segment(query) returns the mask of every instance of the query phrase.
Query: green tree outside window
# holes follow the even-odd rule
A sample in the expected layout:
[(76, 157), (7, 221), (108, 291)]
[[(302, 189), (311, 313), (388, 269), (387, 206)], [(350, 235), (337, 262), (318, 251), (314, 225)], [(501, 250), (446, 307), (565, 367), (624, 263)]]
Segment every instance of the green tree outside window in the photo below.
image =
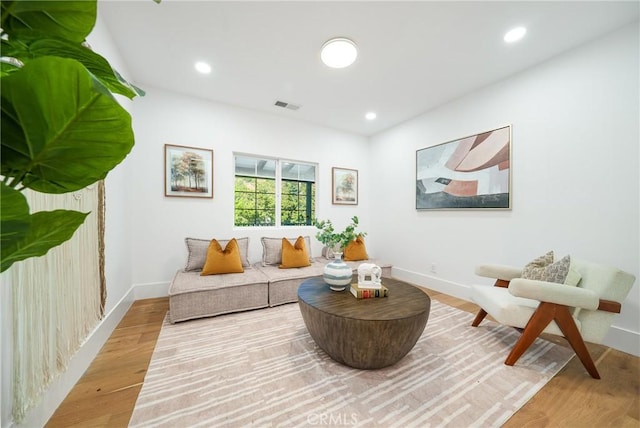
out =
[(235, 171), (234, 226), (280, 226), (313, 225), (313, 219), (315, 215), (315, 179), (316, 169), (315, 165), (310, 164), (238, 155), (235, 158)]

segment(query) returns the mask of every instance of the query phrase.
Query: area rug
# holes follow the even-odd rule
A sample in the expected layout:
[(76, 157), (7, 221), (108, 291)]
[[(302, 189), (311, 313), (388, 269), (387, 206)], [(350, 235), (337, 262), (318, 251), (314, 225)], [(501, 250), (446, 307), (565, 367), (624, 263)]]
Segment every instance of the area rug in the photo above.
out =
[(513, 329), (486, 320), (479, 328), (470, 327), (473, 315), (432, 300), (431, 314), (424, 332), (411, 352), (394, 366), (378, 370), (356, 370), (335, 362), (318, 347), (307, 332), (297, 304), (233, 314), (175, 324), (164, 323), (130, 422), (131, 427), (241, 427), (248, 426), (271, 427), (343, 426), (357, 427), (423, 427), (428, 426), (479, 427), (500, 426), (538, 391), (574, 354), (565, 347), (538, 339), (512, 368), (502, 363), (520, 334)]

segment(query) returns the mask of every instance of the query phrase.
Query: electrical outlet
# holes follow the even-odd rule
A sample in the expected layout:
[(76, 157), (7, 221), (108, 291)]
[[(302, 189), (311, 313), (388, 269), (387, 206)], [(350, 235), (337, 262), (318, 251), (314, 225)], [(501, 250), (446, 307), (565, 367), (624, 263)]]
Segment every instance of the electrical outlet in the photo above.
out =
[(437, 273), (436, 265), (437, 264), (433, 263), (431, 265), (431, 272), (433, 273)]

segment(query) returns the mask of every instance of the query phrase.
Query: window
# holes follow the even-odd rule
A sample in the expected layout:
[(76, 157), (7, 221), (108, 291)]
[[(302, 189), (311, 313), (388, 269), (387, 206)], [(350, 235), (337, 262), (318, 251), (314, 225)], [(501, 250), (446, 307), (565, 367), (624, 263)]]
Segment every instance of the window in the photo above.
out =
[(289, 226), (312, 225), (312, 221), (315, 216), (315, 195), (316, 165), (308, 163), (297, 162), (277, 159), (256, 157), (241, 155), (235, 155), (235, 183), (234, 226)]

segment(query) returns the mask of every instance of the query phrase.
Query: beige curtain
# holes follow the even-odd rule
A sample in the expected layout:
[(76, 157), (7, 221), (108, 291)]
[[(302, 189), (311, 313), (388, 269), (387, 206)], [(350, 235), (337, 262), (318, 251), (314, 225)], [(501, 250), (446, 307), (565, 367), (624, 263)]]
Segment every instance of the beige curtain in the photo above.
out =
[(61, 195), (52, 195), (26, 191), (31, 211), (51, 211), (57, 209), (69, 209), (91, 213), (69, 241), (51, 250), (43, 257), (33, 258), (14, 264), (11, 269), (13, 289), (14, 339), (14, 388), (13, 419), (18, 422), (23, 420), (28, 410), (39, 403), (43, 393), (54, 378), (65, 370), (69, 361), (102, 317), (106, 297), (104, 275), (104, 186), (102, 181), (80, 191)]

